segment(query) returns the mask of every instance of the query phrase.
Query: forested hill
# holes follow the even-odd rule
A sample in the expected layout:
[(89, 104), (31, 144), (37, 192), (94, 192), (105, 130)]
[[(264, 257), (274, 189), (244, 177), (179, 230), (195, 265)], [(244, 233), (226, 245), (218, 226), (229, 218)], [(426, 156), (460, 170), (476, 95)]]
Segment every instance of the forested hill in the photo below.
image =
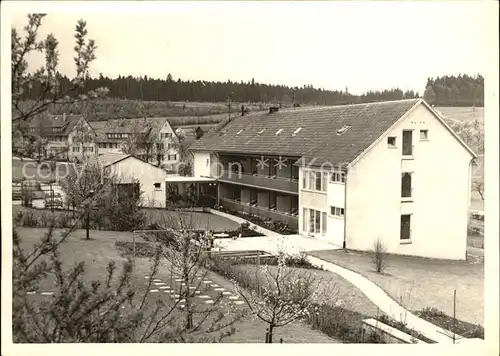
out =
[(467, 75), (459, 75), (457, 76), (446, 76), (434, 78), (428, 78), (425, 91), (424, 92), (424, 98), (427, 102), (436, 106), (471, 106), (484, 107), (484, 78), (480, 75), (472, 77)]
[[(233, 82), (229, 80), (225, 82), (194, 81), (174, 80), (170, 74), (164, 79), (153, 79), (146, 76), (142, 77), (122, 76), (112, 79), (102, 76), (95, 78), (87, 78), (85, 85), (85, 90), (106, 86), (109, 90), (108, 96), (112, 98), (133, 100), (154, 101), (199, 102), (227, 102), (229, 97), (232, 102), (245, 103), (269, 102), (276, 101), (285, 104), (299, 103), (306, 105), (335, 105), (416, 98), (418, 93), (411, 91), (404, 91), (398, 88), (381, 91), (370, 91), (362, 95), (355, 95), (348, 92), (348, 88), (341, 90), (325, 90), (308, 85), (301, 87), (292, 87), (281, 85), (271, 85), (258, 83), (253, 79), (247, 82)], [(35, 83), (32, 88), (26, 87), (23, 99), (35, 99), (40, 96)], [(69, 78), (63, 76), (60, 81), (60, 91), (65, 92), (72, 86)]]
[[(225, 82), (193, 81), (176, 80), (169, 74), (163, 79), (155, 79), (144, 77), (121, 76), (111, 79), (101, 75), (97, 78), (87, 78), (85, 85), (85, 90), (106, 86), (109, 90), (109, 98), (148, 101), (204, 102), (214, 103), (231, 101), (241, 103), (252, 103), (277, 101), (286, 105), (296, 103), (307, 105), (336, 105), (406, 99), (419, 97), (419, 93), (411, 90), (404, 91), (398, 88), (389, 89), (381, 91), (370, 91), (360, 95), (355, 95), (348, 92), (348, 88), (341, 90), (325, 90), (308, 85), (301, 87), (291, 87), (283, 85), (272, 85), (259, 83), (252, 79), (247, 82), (233, 82), (229, 80)], [(484, 78), (479, 75), (473, 77), (466, 75), (446, 76), (436, 78), (428, 78), (425, 88), (424, 96), (428, 102), (437, 106), (483, 106), (484, 100)], [(24, 99), (35, 99), (40, 97), (40, 86), (32, 82), (32, 88), (26, 87), (24, 93)], [(71, 80), (67, 77), (60, 77), (60, 90), (65, 93), (71, 86)]]

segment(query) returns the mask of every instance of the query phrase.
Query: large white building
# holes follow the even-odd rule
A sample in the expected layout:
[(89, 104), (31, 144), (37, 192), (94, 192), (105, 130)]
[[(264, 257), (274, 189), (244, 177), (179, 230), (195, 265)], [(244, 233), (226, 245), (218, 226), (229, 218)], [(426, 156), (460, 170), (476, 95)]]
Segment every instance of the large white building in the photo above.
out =
[(194, 156), (194, 175), (198, 177), (212, 177), (218, 180), (218, 202), (226, 208), (250, 213), (275, 220), (280, 220), (297, 229), (300, 234), (327, 241), (335, 245), (354, 250), (372, 250), (375, 239), (382, 239), (389, 253), (448, 259), (465, 259), (471, 179), (471, 162), (476, 155), (422, 99), (398, 101), (292, 110), (272, 110), (268, 113), (249, 117), (238, 117), (223, 127), (195, 142), (190, 148)]

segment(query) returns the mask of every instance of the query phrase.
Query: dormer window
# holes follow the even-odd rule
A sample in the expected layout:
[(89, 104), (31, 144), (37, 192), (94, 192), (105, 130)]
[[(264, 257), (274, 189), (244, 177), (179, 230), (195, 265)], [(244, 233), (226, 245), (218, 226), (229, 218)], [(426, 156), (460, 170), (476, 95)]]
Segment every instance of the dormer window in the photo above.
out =
[(303, 129), (300, 127), (298, 128), (294, 131), (292, 135), (295, 136)]
[(283, 130), (284, 129), (279, 129), (276, 133), (275, 135), (279, 135)]
[(351, 126), (347, 125), (344, 125), (341, 129), (337, 130), (337, 135), (340, 135), (347, 131)]

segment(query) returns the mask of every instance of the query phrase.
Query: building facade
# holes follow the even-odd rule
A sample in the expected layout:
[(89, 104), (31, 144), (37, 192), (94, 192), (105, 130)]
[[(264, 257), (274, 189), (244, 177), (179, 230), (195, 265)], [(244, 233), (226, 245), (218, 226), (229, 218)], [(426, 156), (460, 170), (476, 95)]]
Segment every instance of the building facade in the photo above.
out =
[(308, 109), (274, 110), (259, 116), (238, 118), (192, 145), (195, 176), (216, 178), (219, 184), (218, 203), (234, 211), (244, 211), (275, 220), (280, 220), (297, 229), (300, 234), (323, 240), (340, 247), (357, 250), (372, 250), (376, 240), (380, 239), (391, 253), (450, 259), (464, 259), (466, 255), (468, 212), (470, 197), (471, 161), (476, 156), (423, 100), (410, 100)]
[(95, 142), (95, 133), (85, 118), (81, 115), (68, 115), (64, 114), (60, 115), (44, 114), (45, 115), (33, 118), (28, 125), (27, 138), (33, 141), (40, 140), (42, 141), (39, 146), (40, 152), (35, 153), (45, 158), (53, 158), (69, 160), (74, 160), (95, 155), (97, 151), (97, 146)]
[(139, 182), (139, 188), (142, 193), (141, 198), (141, 203), (143, 207), (162, 208), (166, 207), (166, 199), (165, 180), (168, 174), (162, 169), (131, 155), (119, 153), (110, 153), (98, 156), (98, 161), (101, 166), (116, 176), (121, 184), (129, 184), (136, 180)]

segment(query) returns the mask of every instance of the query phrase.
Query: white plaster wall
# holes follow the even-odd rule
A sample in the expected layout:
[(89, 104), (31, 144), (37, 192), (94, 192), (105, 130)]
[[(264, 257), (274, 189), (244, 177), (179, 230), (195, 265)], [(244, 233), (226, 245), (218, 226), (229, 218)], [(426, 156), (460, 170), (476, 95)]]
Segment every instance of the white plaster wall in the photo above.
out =
[(327, 192), (327, 197), (328, 205), (337, 207), (342, 208), (344, 207), (345, 199), (345, 185), (341, 183), (339, 183), (329, 182)]
[(73, 147), (74, 143), (73, 142), (74, 138), (77, 134), (76, 126), (83, 125), (88, 131), (92, 131), (91, 127), (86, 120), (80, 119), (76, 125), (72, 132), (70, 132), (67, 139), (68, 153), (68, 160), (72, 160), (76, 158), (80, 158), (84, 155), (83, 151), (83, 147), (94, 147), (92, 152), (87, 151), (84, 156), (92, 156), (98, 154), (98, 146), (95, 142), (83, 143), (78, 144), (79, 148), (79, 152), (73, 152)]
[(211, 171), (210, 169), (211, 167), (210, 152), (197, 151), (192, 153), (194, 157), (193, 160), (194, 164), (193, 165), (194, 176), (197, 177), (210, 177), (211, 175)]
[[(464, 259), (466, 255), (466, 240), (470, 186), (469, 173), (469, 163), (472, 156), (432, 114), (423, 105), (419, 105), (406, 119), (397, 126), (350, 169), (347, 179), (346, 236), (347, 248), (363, 250), (372, 250), (374, 238), (382, 238), (390, 253), (449, 259)], [(413, 202), (401, 203), (401, 176), (403, 165), (414, 172), (412, 178)], [(413, 129), (414, 160), (402, 163), (402, 129)], [(401, 213), (411, 213), (411, 244), (400, 244), (400, 217)], [(397, 136), (397, 148), (387, 148), (387, 136)], [(420, 141), (420, 129), (429, 129), (429, 141)]]
[[(161, 169), (138, 159), (134, 157), (129, 157), (110, 166), (111, 171), (119, 177), (123, 183), (131, 182), (134, 178), (139, 180), (141, 187), (142, 194), (141, 196), (143, 205), (149, 207), (165, 207), (166, 202), (165, 179), (167, 177), (167, 173)], [(161, 188), (157, 190), (154, 186), (154, 183), (161, 183)]]

